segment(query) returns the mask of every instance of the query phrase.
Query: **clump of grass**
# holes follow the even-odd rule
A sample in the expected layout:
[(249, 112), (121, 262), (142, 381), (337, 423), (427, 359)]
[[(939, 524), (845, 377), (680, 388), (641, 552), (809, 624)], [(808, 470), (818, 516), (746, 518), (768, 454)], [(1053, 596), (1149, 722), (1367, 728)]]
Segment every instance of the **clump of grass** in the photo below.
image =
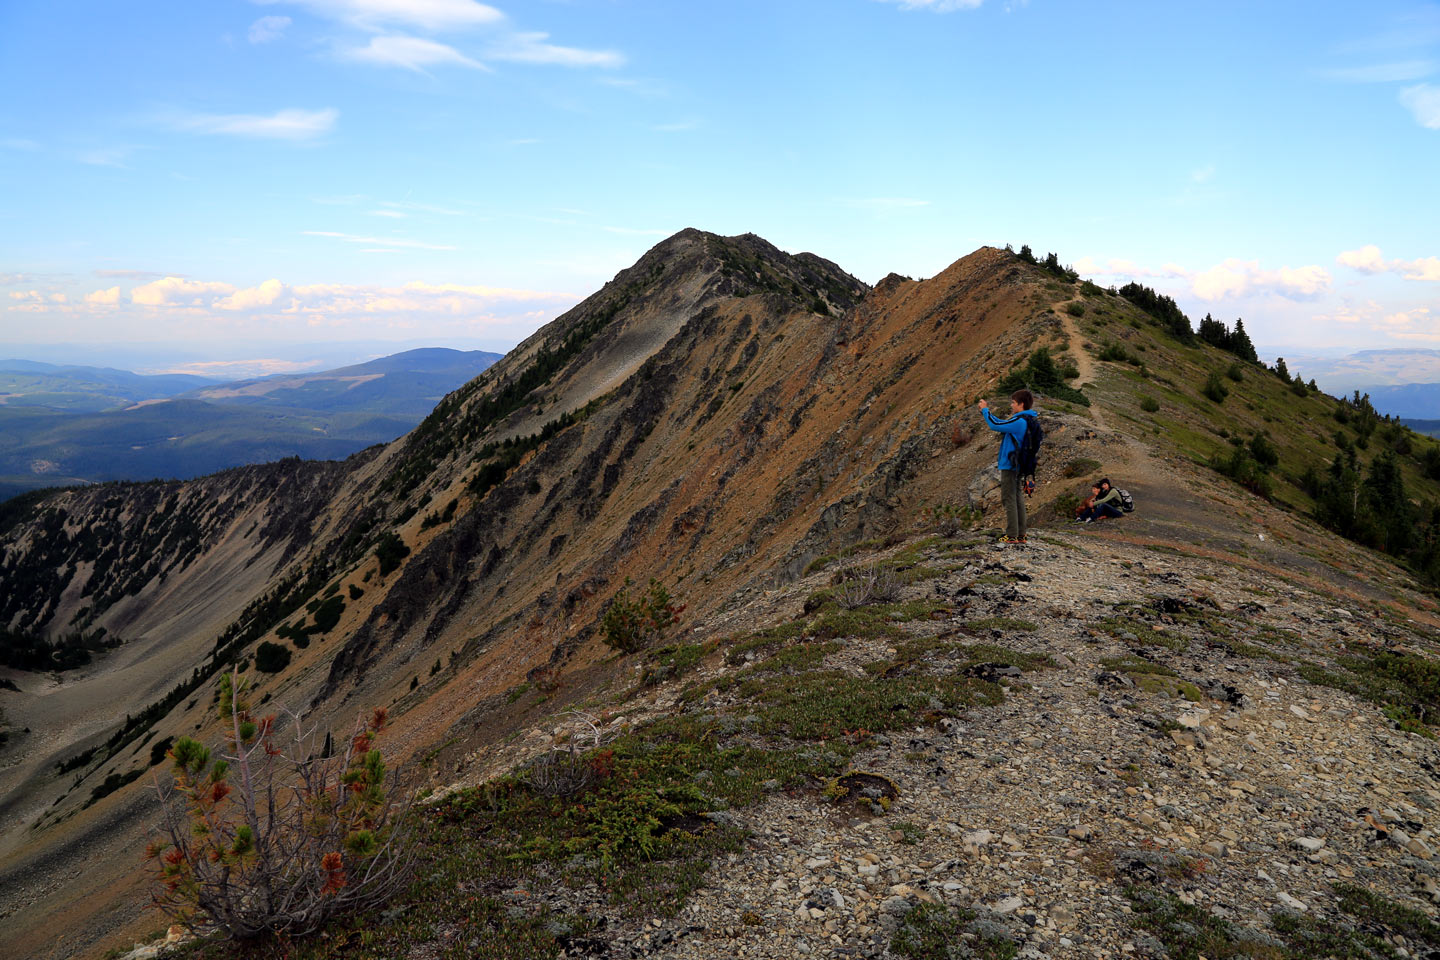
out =
[(965, 626), (972, 629), (983, 630), (993, 629), (1008, 632), (1032, 632), (1038, 629), (1036, 624), (1027, 620), (998, 616), (967, 621)]
[(692, 644), (672, 644), (650, 651), (647, 657), (649, 661), (642, 670), (640, 681), (643, 686), (651, 686), (676, 678), (696, 668), (708, 652), (715, 648), (713, 644), (696, 643)]
[[(1144, 646), (1158, 646), (1181, 652), (1189, 649), (1189, 642), (1183, 637), (1163, 631), (1157, 631), (1144, 622), (1132, 618), (1110, 617), (1099, 622), (1097, 626), (1118, 639)], [(1129, 634), (1134, 640), (1126, 639), (1125, 634)]]
[(904, 916), (890, 941), (890, 953), (912, 960), (950, 960), (957, 957), (969, 957), (978, 960), (1011, 960), (1016, 957), (1018, 948), (1013, 940), (1003, 934), (994, 923), (979, 923), (973, 910), (923, 902)]
[(1132, 885), (1125, 891), (1133, 906), (1132, 922), (1156, 937), (1172, 960), (1197, 960), (1201, 957), (1267, 960), (1308, 960), (1317, 956), (1344, 960), (1390, 960), (1401, 955), (1380, 933), (1402, 936), (1413, 945), (1440, 946), (1440, 928), (1422, 912), (1388, 900), (1358, 886), (1336, 884), (1340, 910), (1356, 920), (1356, 924), (1339, 917), (1281, 912), (1272, 915), (1270, 930), (1248, 928), (1223, 919), (1198, 906), (1185, 903), (1172, 894), (1150, 886)]
[(1388, 717), (1402, 729), (1430, 737), (1434, 736), (1433, 726), (1440, 720), (1440, 664), (1410, 652), (1385, 650), (1367, 651), (1340, 657), (1337, 670), (1329, 670), (1312, 663), (1298, 664), (1298, 673), (1309, 682), (1340, 689), (1381, 706)]

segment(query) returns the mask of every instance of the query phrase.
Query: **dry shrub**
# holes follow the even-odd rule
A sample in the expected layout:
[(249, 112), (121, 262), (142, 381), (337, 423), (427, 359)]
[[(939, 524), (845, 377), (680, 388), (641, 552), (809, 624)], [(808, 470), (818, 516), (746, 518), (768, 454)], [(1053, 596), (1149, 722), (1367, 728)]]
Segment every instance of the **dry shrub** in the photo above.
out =
[(892, 602), (898, 598), (902, 583), (897, 571), (893, 567), (878, 565), (864, 567), (854, 567), (844, 571), (843, 578), (835, 588), (834, 595), (836, 602), (845, 609), (854, 609), (873, 603)]
[(597, 780), (608, 776), (613, 770), (613, 751), (601, 749), (607, 739), (596, 719), (579, 711), (571, 711), (571, 715), (582, 722), (583, 730), (529, 763), (519, 778), (531, 789), (546, 796), (568, 798), (584, 792)]

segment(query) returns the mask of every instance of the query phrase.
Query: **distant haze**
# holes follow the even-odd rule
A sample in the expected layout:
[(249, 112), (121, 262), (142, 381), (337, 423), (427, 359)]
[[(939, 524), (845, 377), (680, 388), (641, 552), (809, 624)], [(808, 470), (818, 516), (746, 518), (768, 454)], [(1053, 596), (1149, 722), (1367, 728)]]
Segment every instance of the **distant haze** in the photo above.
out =
[(234, 380), (282, 374), (307, 373), (343, 367), (420, 348), (439, 347), (462, 351), (479, 350), (503, 355), (516, 344), (510, 341), (457, 339), (440, 341), (430, 339), (397, 341), (356, 340), (307, 343), (281, 342), (262, 343), (226, 342), (191, 344), (134, 342), (124, 343), (0, 344), (0, 368), (10, 359), (21, 359), (63, 366), (71, 365), (116, 368), (143, 375), (186, 374), (217, 380)]

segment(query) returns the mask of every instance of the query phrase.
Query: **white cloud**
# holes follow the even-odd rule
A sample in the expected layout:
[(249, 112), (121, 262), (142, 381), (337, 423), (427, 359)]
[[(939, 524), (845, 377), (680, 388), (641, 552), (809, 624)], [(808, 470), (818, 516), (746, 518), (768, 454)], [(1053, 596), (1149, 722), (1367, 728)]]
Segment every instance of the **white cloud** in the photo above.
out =
[[(431, 30), (461, 29), (494, 24), (504, 21), (504, 15), (493, 7), (470, 0), (292, 0), (296, 4), (327, 18), (345, 21), (365, 29), (376, 30), (383, 24), (399, 24)], [(256, 0), (263, 4), (275, 4), (286, 0)]]
[(35, 141), (23, 138), (5, 138), (0, 140), (0, 145), (8, 149), (30, 152), (36, 151), (40, 149), (40, 144)]
[(1400, 101), (1413, 115), (1417, 123), (1428, 129), (1440, 130), (1440, 87), (1428, 84), (1420, 84), (1405, 88), (1400, 93)]
[(291, 18), (284, 16), (266, 16), (258, 19), (251, 25), (248, 31), (248, 39), (251, 44), (265, 44), (280, 38), (286, 29), (292, 22)]
[(700, 124), (698, 120), (691, 120), (654, 125), (652, 129), (657, 132), (685, 132), (694, 130), (699, 128)]
[(331, 231), (302, 231), (303, 235), (331, 238), (354, 244), (365, 244), (388, 249), (419, 249), (443, 251), (457, 249), (450, 245), (439, 245), (403, 238), (383, 238), (368, 236), (363, 236)]
[(1400, 311), (1386, 315), (1380, 318), (1379, 323), (1383, 327), (1395, 330), (1413, 328), (1417, 322), (1429, 316), (1430, 310), (1425, 307), (1419, 307), (1406, 311)]
[(1191, 291), (1202, 300), (1212, 301), (1258, 293), (1269, 293), (1293, 299), (1306, 299), (1320, 295), (1329, 289), (1331, 281), (1329, 272), (1316, 264), (1297, 268), (1282, 267), (1277, 270), (1263, 270), (1257, 261), (1243, 261), (1237, 258), (1229, 258), (1216, 266), (1191, 276)]
[(671, 235), (669, 231), (654, 229), (645, 229), (611, 226), (603, 226), (601, 229), (607, 232), (620, 235), (631, 236), (655, 236), (662, 237)]
[(1343, 251), (1335, 257), (1338, 264), (1369, 274), (1384, 272), (1387, 268), (1379, 247), (1373, 244), (1349, 251)]
[(175, 122), (180, 128), (207, 134), (224, 135), (269, 139), (303, 140), (315, 138), (332, 130), (338, 117), (338, 111), (333, 108), (314, 110), (292, 108), (280, 110), (270, 115), (235, 114), (223, 115), (196, 114), (178, 118)]
[(1394, 273), (1407, 280), (1426, 282), (1440, 282), (1440, 257), (1432, 256), (1406, 260), (1402, 259), (1386, 260), (1378, 246), (1370, 244), (1354, 250), (1341, 252), (1336, 258), (1337, 263), (1367, 274)]
[(522, 32), (512, 34), (492, 46), (486, 54), (492, 59), (512, 62), (580, 67), (616, 68), (624, 65), (625, 57), (618, 52), (607, 50), (588, 50), (551, 44), (547, 42), (549, 35), (542, 32)]
[(378, 216), (396, 219), (406, 219), (408, 215), (397, 210), (385, 209), (376, 209), (365, 212), (369, 215), (374, 216)]
[(257, 286), (238, 290), (229, 296), (217, 301), (212, 305), (217, 309), (233, 311), (238, 310), (250, 310), (260, 307), (272, 305), (285, 291), (285, 286), (277, 279), (271, 279), (263, 282)]
[(130, 295), (131, 302), (138, 305), (153, 306), (169, 306), (173, 305), (194, 306), (206, 305), (209, 296), (213, 294), (228, 295), (234, 292), (234, 287), (228, 283), (193, 281), (178, 277), (170, 276), (132, 289)]
[(418, 37), (392, 35), (372, 37), (368, 46), (341, 51), (345, 59), (385, 66), (396, 66), (418, 72), (427, 66), (449, 64), (484, 70), (488, 68), (447, 45)]
[(1204, 183), (1208, 182), (1214, 178), (1216, 172), (1216, 168), (1214, 164), (1209, 164), (1205, 166), (1194, 170), (1190, 173), (1190, 180), (1194, 183)]
[(983, 0), (879, 0), (879, 2), (894, 3), (907, 10), (925, 10), (940, 13), (977, 8), (982, 5)]
[(1372, 83), (1401, 82), (1421, 79), (1434, 73), (1437, 67), (1436, 62), (1429, 60), (1408, 60), (1397, 62), (1376, 64), (1358, 67), (1334, 69), (1322, 71), (1322, 76), (1334, 80), (1356, 83)]
[(120, 300), (120, 288), (118, 285), (107, 289), (95, 291), (86, 295), (84, 299), (86, 303), (101, 305), (109, 305), (118, 304)]

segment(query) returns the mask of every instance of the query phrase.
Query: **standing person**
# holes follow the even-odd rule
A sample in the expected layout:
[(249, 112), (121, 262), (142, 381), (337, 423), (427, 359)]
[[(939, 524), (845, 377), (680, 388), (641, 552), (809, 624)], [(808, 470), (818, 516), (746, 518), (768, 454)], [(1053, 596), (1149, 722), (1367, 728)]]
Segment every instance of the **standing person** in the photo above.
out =
[(997, 461), (1000, 474), (1002, 502), (1006, 513), (1006, 533), (1000, 542), (1025, 544), (1026, 540), (1026, 508), (1022, 485), (1023, 481), (1018, 457), (1023, 438), (1037, 415), (1032, 409), (1034, 400), (1032, 392), (1022, 388), (1011, 395), (1011, 416), (1004, 418), (995, 417), (990, 411), (986, 400), (980, 399), (978, 406), (989, 428), (1001, 434), (1001, 440)]

